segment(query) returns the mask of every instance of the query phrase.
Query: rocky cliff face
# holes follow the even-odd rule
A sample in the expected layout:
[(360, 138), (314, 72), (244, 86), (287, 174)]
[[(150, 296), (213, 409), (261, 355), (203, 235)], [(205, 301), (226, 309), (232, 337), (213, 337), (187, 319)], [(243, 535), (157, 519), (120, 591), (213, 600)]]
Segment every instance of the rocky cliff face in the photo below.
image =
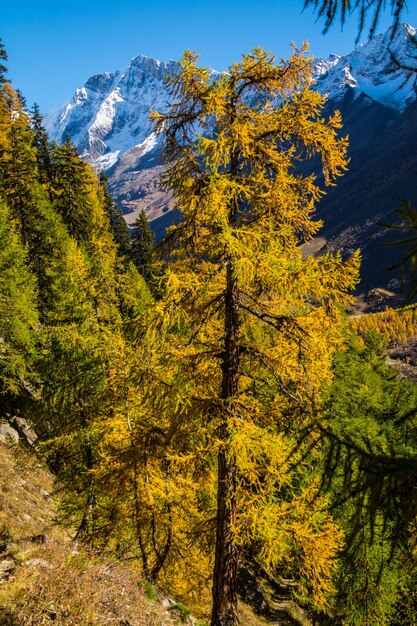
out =
[(152, 151), (156, 144), (156, 137), (153, 135), (148, 117), (150, 110), (164, 110), (167, 100), (167, 94), (163, 82), (165, 75), (176, 70), (179, 65), (173, 61), (166, 63), (148, 57), (139, 56), (131, 60), (125, 71), (100, 74), (89, 78), (83, 87), (79, 88), (69, 102), (46, 117), (46, 124), (51, 137), (60, 144), (68, 134), (84, 158), (99, 168), (107, 170), (120, 160), (123, 155), (133, 147), (137, 148), (139, 158)]
[[(337, 108), (342, 111), (344, 126), (343, 133), (349, 135), (351, 164), (349, 172), (320, 204), (319, 211), (326, 222), (319, 241), (323, 251), (340, 245), (346, 253), (359, 245), (364, 255), (362, 290), (377, 288), (387, 289), (394, 276), (384, 274), (381, 265), (395, 257), (394, 251), (381, 248), (381, 243), (387, 236), (378, 225), (378, 221), (393, 221), (393, 210), (404, 196), (417, 201), (416, 182), (412, 171), (416, 169), (415, 146), (417, 130), (416, 118), (417, 74), (409, 70), (416, 65), (417, 46), (416, 29), (403, 23), (393, 35), (391, 30), (375, 37), (346, 56), (331, 55), (328, 59), (317, 59), (315, 63), (315, 88), (328, 96), (327, 112)], [(84, 158), (96, 167), (108, 171), (111, 193), (123, 210), (128, 223), (133, 223), (139, 210), (146, 211), (158, 236), (176, 217), (173, 198), (159, 189), (159, 179), (164, 167), (161, 159), (159, 140), (152, 131), (148, 116), (151, 110), (164, 110), (168, 102), (168, 94), (164, 82), (165, 75), (178, 70), (176, 61), (165, 63), (148, 57), (138, 56), (132, 60), (125, 71), (106, 73), (91, 77), (66, 104), (46, 117), (46, 122), (51, 138), (61, 143), (68, 134)]]

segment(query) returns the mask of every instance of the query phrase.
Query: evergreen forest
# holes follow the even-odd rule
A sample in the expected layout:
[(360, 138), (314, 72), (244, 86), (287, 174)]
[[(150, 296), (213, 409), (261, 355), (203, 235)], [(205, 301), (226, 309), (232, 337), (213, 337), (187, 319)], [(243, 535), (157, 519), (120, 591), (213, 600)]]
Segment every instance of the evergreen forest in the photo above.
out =
[[(315, 236), (322, 224), (315, 217), (317, 202), (348, 168), (341, 115), (324, 116), (325, 97), (311, 89), (312, 61), (305, 45), (284, 61), (256, 48), (215, 79), (192, 52), (184, 53), (178, 74), (167, 78), (174, 104), (152, 115), (155, 131), (162, 134), (167, 165), (162, 184), (175, 195), (182, 218), (157, 245), (143, 211), (131, 233), (107, 190), (106, 177), (81, 160), (69, 138), (62, 145), (50, 144), (38, 106), (28, 110), (24, 97), (7, 78), (5, 47), (0, 47), (0, 421), (12, 425), (26, 419), (38, 436), (31, 452), (53, 477), (56, 524), (70, 536), (60, 585), (79, 558), (128, 564), (148, 595), (159, 593), (173, 598), (183, 622), (215, 626), (250, 626), (240, 612), (240, 599), (251, 605), (248, 580), (256, 579), (257, 593), (264, 596), (249, 624), (290, 623), (341, 626), (412, 626), (417, 621), (417, 382), (388, 357), (388, 351), (416, 340), (416, 307), (355, 318), (349, 314), (360, 270), (360, 250), (345, 259), (340, 253), (304, 257), (301, 244)], [(108, 624), (93, 615), (62, 613), (62, 598), (42, 611), (24, 609), (26, 588), (12, 600), (5, 585), (0, 586), (0, 624)], [(304, 617), (280, 618), (273, 599), (284, 588), (290, 605)], [(0, 544), (7, 544), (9, 522), (0, 512)], [(299, 173), (298, 162), (307, 163), (303, 172), (319, 169), (320, 175)], [(35, 585), (31, 595), (43, 598), (44, 587)]]

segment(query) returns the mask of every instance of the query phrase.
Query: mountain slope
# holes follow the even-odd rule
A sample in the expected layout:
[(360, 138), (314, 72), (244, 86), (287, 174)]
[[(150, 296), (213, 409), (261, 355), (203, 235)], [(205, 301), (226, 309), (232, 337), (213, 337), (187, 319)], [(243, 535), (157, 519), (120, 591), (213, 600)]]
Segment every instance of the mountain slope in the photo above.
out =
[(401, 112), (416, 99), (416, 75), (412, 76), (407, 80), (407, 71), (398, 68), (398, 63), (408, 67), (413, 61), (413, 56), (416, 52), (415, 43), (416, 29), (407, 24), (403, 24), (393, 33), (391, 28), (385, 33), (376, 36), (371, 40), (361, 45), (349, 54), (342, 57), (333, 55), (326, 61), (320, 60), (316, 65), (317, 89), (322, 93), (327, 93), (329, 99), (333, 102), (339, 102), (343, 100), (348, 90), (352, 88), (357, 98), (362, 94), (383, 105)]
[(55, 623), (67, 626), (105, 626), (111, 624), (138, 626), (173, 626), (184, 623), (177, 611), (167, 611), (159, 602), (151, 601), (146, 597), (145, 588), (141, 582), (141, 572), (135, 565), (119, 561), (112, 555), (101, 555), (97, 552), (72, 543), (66, 530), (57, 523), (57, 506), (50, 495), (53, 491), (53, 478), (29, 449), (23, 448), (0, 436), (0, 625), (5, 626), (38, 626)]
[(153, 109), (162, 110), (166, 105), (167, 96), (163, 81), (165, 75), (176, 70), (179, 65), (173, 61), (166, 63), (140, 55), (132, 59), (125, 71), (101, 74), (91, 77), (83, 87), (77, 89), (72, 99), (63, 106), (46, 117), (46, 125), (52, 139), (61, 144), (68, 134), (83, 157), (101, 169), (108, 169), (130, 148), (137, 147), (140, 157), (152, 150), (156, 143), (148, 117), (149, 111)]

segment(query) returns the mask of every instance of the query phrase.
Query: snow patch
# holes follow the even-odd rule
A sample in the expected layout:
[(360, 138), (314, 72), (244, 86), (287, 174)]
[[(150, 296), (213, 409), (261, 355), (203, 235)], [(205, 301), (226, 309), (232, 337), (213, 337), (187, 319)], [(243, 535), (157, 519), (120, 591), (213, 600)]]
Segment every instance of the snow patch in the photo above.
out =
[[(345, 56), (338, 58), (326, 72), (326, 61), (320, 59), (316, 65), (317, 88), (320, 93), (326, 93), (329, 99), (336, 101), (342, 100), (348, 88), (353, 88), (358, 94), (361, 92), (386, 106), (402, 111), (416, 98), (416, 90), (417, 74), (412, 75), (407, 81), (407, 71), (398, 66), (393, 60), (393, 56), (402, 64), (409, 66), (415, 56), (415, 47), (412, 39), (416, 33), (416, 29), (406, 24), (401, 24), (392, 38), (392, 29), (360, 45), (356, 50)], [(327, 60), (328, 64), (335, 59), (334, 55)]]
[(142, 143), (138, 144), (137, 148), (141, 148), (142, 152), (141, 156), (142, 156), (149, 152), (156, 146), (157, 142), (157, 134), (153, 131)]
[(120, 150), (116, 150), (118, 151), (106, 153), (94, 161), (94, 166), (98, 171), (102, 170), (106, 170), (112, 167), (117, 161), (119, 157)]

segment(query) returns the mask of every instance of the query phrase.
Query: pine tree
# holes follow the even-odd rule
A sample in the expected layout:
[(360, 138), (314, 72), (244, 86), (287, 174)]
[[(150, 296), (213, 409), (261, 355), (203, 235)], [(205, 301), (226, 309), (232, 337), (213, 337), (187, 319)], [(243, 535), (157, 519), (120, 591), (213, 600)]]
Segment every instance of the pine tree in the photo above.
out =
[(30, 371), (34, 360), (35, 332), (38, 325), (38, 315), (36, 305), (36, 292), (35, 279), (29, 270), (27, 264), (26, 253), (19, 236), (16, 221), (12, 219), (11, 214), (5, 202), (0, 199), (0, 405), (4, 404), (5, 398), (11, 394), (16, 396), (24, 384), (28, 385), (31, 377)]
[(149, 222), (144, 211), (141, 210), (136, 220), (132, 237), (132, 248), (131, 257), (138, 270), (149, 286), (152, 284), (152, 254), (154, 242), (154, 234), (150, 227)]
[(39, 182), (40, 176), (38, 164), (38, 155), (34, 140), (34, 132), (31, 128), (30, 118), (24, 113), (11, 85), (6, 83), (0, 90), (0, 190), (13, 214), (19, 227), (22, 240), (28, 247), (29, 264), (38, 281), (39, 313), (42, 319), (54, 296), (53, 289), (54, 279), (61, 269), (60, 260), (65, 258), (65, 248), (68, 238), (62, 219), (52, 208), (48, 194)]
[(121, 209), (117, 208), (113, 200), (108, 191), (107, 185), (108, 179), (105, 173), (101, 172), (99, 177), (103, 206), (106, 213), (109, 219), (114, 239), (117, 245), (119, 255), (128, 263), (132, 257), (132, 242), (128, 227), (122, 213)]
[(18, 102), (23, 113), (27, 114), (28, 112), (27, 105), (27, 101), (20, 89), (16, 89), (15, 91)]
[(36, 183), (38, 176), (36, 157), (36, 151), (33, 145), (33, 135), (30, 128), (28, 116), (24, 112), (19, 100), (11, 86), (6, 83), (0, 88), (0, 191), (15, 214), (19, 219), (24, 243), (27, 243), (27, 225), (38, 199), (37, 194)]
[(397, 376), (387, 362), (385, 341), (376, 331), (371, 331), (363, 338), (351, 334), (347, 348), (336, 355), (334, 362), (335, 378), (326, 395), (323, 419), (319, 425), (326, 443), (325, 463), (321, 469), (323, 488), (329, 489), (331, 505), (346, 534), (346, 547), (341, 555), (334, 610), (341, 622), (356, 626), (391, 623), (393, 604), (398, 598), (405, 575), (415, 572), (415, 562), (412, 554), (416, 544), (415, 521), (417, 503), (412, 495), (412, 487), (416, 478), (415, 456), (417, 441), (417, 388), (410, 382)]
[[(217, 450), (217, 517), (213, 591), (212, 626), (236, 625), (236, 578), (240, 547), (251, 541), (258, 543), (258, 554), (270, 571), (277, 565), (285, 531), (276, 519), (284, 479), (280, 472), (287, 452), (283, 434), (320, 407), (320, 394), (330, 379), (331, 353), (340, 341), (341, 309), (349, 300), (347, 293), (357, 280), (358, 256), (342, 264), (339, 255), (302, 259), (299, 242), (316, 234), (321, 225), (311, 219), (316, 202), (323, 194), (314, 176), (302, 176), (297, 170), (297, 161), (319, 156), (326, 185), (345, 170), (347, 141), (338, 137), (341, 121), (337, 112), (326, 122), (321, 113), (325, 98), (310, 89), (312, 68), (304, 47), (276, 65), (272, 56), (258, 48), (214, 80), (208, 69), (198, 68), (196, 54), (186, 53), (180, 63), (180, 73), (167, 79), (174, 102), (166, 114), (153, 114), (157, 131), (164, 133), (168, 169), (163, 182), (175, 195), (184, 220), (171, 231), (165, 296), (148, 325), (151, 344), (151, 376), (164, 382), (159, 393), (165, 398), (174, 395), (168, 410), (178, 430), (185, 419), (191, 421), (196, 431), (205, 433), (197, 447)], [(324, 592), (329, 565), (309, 554), (309, 545), (316, 545), (316, 554), (334, 555), (337, 548), (329, 533), (322, 532), (320, 549), (305, 506), (297, 521), (288, 513), (287, 523), (301, 542), (305, 559), (303, 569), (315, 581), (317, 599)]]
[(62, 216), (65, 224), (71, 236), (75, 238), (78, 242), (82, 242), (90, 237), (92, 227), (91, 216), (92, 218), (93, 187), (99, 183), (88, 165), (81, 160), (76, 149), (72, 144), (68, 135), (65, 142), (62, 146), (53, 146), (52, 150), (53, 194), (55, 208)]
[(51, 157), (47, 132), (43, 124), (43, 117), (38, 106), (35, 102), (30, 113), (31, 117), (31, 124), (34, 134), (34, 140), (33, 142), (36, 150), (38, 169), (41, 182), (50, 188), (52, 181), (52, 168)]
[(3, 62), (1, 61), (7, 61), (8, 58), (7, 53), (1, 38), (0, 39), (0, 86), (8, 81), (5, 77), (6, 72), (7, 74), (7, 68)]

